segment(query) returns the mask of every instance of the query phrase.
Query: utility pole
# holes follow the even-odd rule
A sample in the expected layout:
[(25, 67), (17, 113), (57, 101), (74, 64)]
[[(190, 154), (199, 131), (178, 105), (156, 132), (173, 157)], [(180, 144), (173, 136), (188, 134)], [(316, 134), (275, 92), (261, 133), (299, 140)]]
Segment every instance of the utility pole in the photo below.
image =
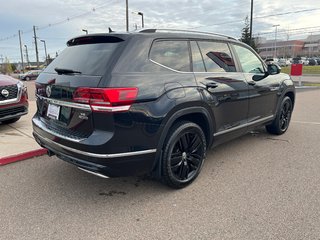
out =
[(129, 20), (128, 5), (128, 0), (126, 0), (126, 31), (129, 32)]
[(34, 35), (35, 47), (36, 54), (37, 68), (39, 68), (39, 57), (38, 52), (37, 39), (35, 26), (33, 26)]
[(28, 54), (28, 50), (27, 45), (24, 45), (26, 49), (26, 56), (27, 64), (30, 65), (29, 57)]
[(277, 30), (278, 26), (280, 26), (278, 23), (277, 25), (273, 25), (274, 28), (275, 26), (275, 45), (274, 58), (277, 58)]
[(251, 0), (251, 10), (250, 25), (250, 44), (252, 47), (252, 35), (253, 31), (252, 27), (253, 23), (253, 0)]
[(47, 54), (46, 41), (44, 40), (39, 40), (44, 43), (45, 55), (46, 67), (48, 64), (48, 56), (47, 58), (48, 55)]
[(18, 31), (19, 37), (19, 42), (20, 46), (19, 44), (20, 48), (21, 59), (22, 67), (22, 72), (24, 69), (24, 64), (23, 57), (22, 46), (21, 35), (21, 31), (20, 30)]

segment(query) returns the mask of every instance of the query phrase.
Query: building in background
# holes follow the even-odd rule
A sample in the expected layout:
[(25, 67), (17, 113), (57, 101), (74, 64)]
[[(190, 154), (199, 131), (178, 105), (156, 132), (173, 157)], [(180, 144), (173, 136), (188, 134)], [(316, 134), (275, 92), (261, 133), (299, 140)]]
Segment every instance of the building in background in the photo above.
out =
[(320, 56), (320, 34), (318, 35), (311, 35), (306, 38), (303, 50), (303, 55), (305, 56), (312, 57), (316, 57)]
[(260, 55), (263, 59), (270, 58), (292, 58), (297, 56), (301, 56), (303, 53), (305, 42), (301, 40), (277, 41), (276, 44), (274, 40), (270, 40), (263, 42), (258, 44), (258, 45), (257, 49)]

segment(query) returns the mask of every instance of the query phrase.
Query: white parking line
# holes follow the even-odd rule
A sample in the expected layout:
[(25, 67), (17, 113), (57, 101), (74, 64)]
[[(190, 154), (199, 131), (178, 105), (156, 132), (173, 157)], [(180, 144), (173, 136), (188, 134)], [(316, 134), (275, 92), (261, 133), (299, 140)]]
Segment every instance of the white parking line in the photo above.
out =
[(308, 124), (315, 125), (320, 125), (320, 122), (313, 122), (299, 121), (292, 121), (292, 123)]

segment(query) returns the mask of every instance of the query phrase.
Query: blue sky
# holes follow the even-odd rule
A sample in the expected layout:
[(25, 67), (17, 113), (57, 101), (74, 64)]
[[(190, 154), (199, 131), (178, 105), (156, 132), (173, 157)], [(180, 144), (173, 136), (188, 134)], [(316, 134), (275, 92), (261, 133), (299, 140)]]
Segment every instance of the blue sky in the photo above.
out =
[[(0, 14), (0, 58), (8, 57), (11, 62), (20, 61), (19, 40), (17, 36), (18, 30), (23, 30), (22, 39), (23, 44), (28, 46), (30, 61), (35, 61), (35, 51), (32, 28), (35, 24), (37, 31), (40, 60), (45, 58), (43, 43), (38, 40), (42, 39), (46, 41), (48, 52), (51, 56), (65, 48), (65, 42), (72, 37), (83, 34), (82, 29), (87, 29), (90, 33), (107, 32), (109, 26), (116, 31), (125, 31), (125, 0), (52, 0), (48, 1), (34, 0), (12, 0), (1, 3)], [(221, 33), (239, 37), (244, 26), (244, 18), (250, 14), (250, 0), (205, 0), (201, 1), (193, 0), (164, 0), (158, 1), (136, 0), (129, 0), (129, 24), (130, 30), (134, 30), (135, 24), (141, 29), (141, 17), (131, 12), (142, 11), (144, 14), (146, 28), (178, 28)], [(320, 34), (320, 1), (308, 0), (286, 0), (276, 1), (254, 0), (254, 18), (253, 33), (270, 39), (274, 39), (275, 24), (281, 24), (278, 28), (278, 38), (285, 39), (303, 39), (309, 34)], [(269, 16), (280, 13), (284, 15)]]

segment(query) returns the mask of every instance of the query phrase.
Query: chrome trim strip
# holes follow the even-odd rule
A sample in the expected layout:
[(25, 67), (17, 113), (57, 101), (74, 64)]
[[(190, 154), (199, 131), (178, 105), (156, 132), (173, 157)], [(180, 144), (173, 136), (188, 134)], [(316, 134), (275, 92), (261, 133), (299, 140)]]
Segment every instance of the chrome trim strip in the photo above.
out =
[(80, 109), (84, 110), (91, 111), (91, 109), (90, 105), (77, 103), (70, 102), (64, 101), (48, 98), (42, 96), (36, 95), (39, 99), (42, 99), (48, 101), (50, 103), (57, 105), (68, 107)]
[(260, 119), (256, 120), (252, 122), (244, 124), (240, 126), (235, 127), (222, 131), (219, 132), (214, 134), (214, 138), (215, 137), (231, 132), (242, 128), (247, 127), (251, 125), (258, 124), (256, 123), (262, 122), (273, 119), (274, 117), (274, 115), (273, 115)]
[(79, 142), (84, 140), (86, 138), (77, 139), (71, 138), (57, 133), (47, 128), (44, 123), (40, 120), (33, 118), (35, 119), (32, 119), (33, 124), (35, 124), (35, 125), (43, 130), (48, 133), (54, 136), (67, 140), (74, 142)]
[(97, 106), (92, 106), (92, 109), (96, 111), (102, 111), (111, 112), (126, 111), (130, 109), (130, 105), (127, 105), (123, 106), (117, 106), (113, 107)]
[(83, 171), (94, 175), (102, 178), (109, 178), (109, 177), (100, 173), (95, 172), (79, 167), (78, 168), (78, 169)]
[(15, 99), (12, 99), (0, 101), (0, 105), (4, 105), (16, 103), (20, 101), (21, 100), (17, 98), (13, 98)]
[(44, 141), (50, 144), (52, 144), (65, 149), (72, 152), (83, 155), (91, 157), (100, 158), (104, 158), (106, 159), (124, 157), (133, 156), (154, 153), (156, 152), (156, 149), (152, 149), (140, 151), (130, 152), (119, 153), (111, 154), (98, 154), (89, 152), (85, 152), (80, 150), (68, 147), (53, 141), (47, 138), (41, 136), (34, 132), (35, 135)]
[(108, 106), (91, 106), (87, 104), (76, 103), (58, 100), (36, 95), (36, 97), (47, 101), (52, 104), (68, 107), (80, 109), (90, 111), (94, 110), (97, 111), (113, 112), (126, 111), (130, 109), (130, 105), (120, 106), (111, 106), (113, 107)]
[(175, 72), (178, 73), (193, 74), (193, 72), (188, 72), (176, 70), (164, 65), (159, 63), (155, 61), (150, 58), (148, 59), (155, 64), (156, 64), (167, 69)]

